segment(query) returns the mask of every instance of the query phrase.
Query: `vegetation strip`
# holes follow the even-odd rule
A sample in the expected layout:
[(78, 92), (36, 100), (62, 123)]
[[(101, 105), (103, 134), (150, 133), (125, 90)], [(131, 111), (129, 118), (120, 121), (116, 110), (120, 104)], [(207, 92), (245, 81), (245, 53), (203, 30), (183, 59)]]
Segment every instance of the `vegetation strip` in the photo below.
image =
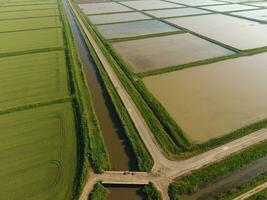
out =
[(238, 153), (231, 155), (223, 160), (209, 165), (198, 170), (196, 170), (189, 174), (182, 177), (176, 179), (169, 187), (169, 195), (172, 200), (178, 200), (180, 195), (187, 195), (195, 192), (198, 188), (203, 187), (209, 183), (229, 173), (239, 169), (244, 166), (254, 161), (267, 155), (267, 150), (266, 146), (267, 144), (267, 140), (261, 143), (248, 148)]

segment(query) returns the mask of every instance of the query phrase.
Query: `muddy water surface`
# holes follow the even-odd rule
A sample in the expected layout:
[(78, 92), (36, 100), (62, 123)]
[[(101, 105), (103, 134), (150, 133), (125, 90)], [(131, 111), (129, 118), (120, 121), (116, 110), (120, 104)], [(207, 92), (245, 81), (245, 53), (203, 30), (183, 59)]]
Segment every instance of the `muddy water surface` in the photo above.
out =
[(112, 164), (112, 168), (115, 170), (136, 170), (137, 168), (136, 161), (129, 143), (124, 132), (122, 125), (117, 115), (114, 107), (109, 96), (101, 79), (100, 75), (87, 47), (72, 16), (69, 9), (65, 3), (65, 8), (67, 12), (69, 21), (71, 25), (74, 34), (74, 38), (78, 48), (78, 51), (84, 70), (86, 76), (87, 84), (91, 92), (94, 106), (100, 125), (102, 132), (111, 160)]
[(267, 21), (267, 9), (262, 9), (264, 10), (258, 10), (248, 11), (236, 12), (230, 13), (237, 16), (245, 17), (246, 18), (258, 20), (263, 21)]
[(135, 72), (141, 72), (166, 67), (188, 63), (205, 59), (227, 55), (234, 53), (230, 51), (213, 43), (212, 43), (190, 34), (176, 34), (174, 35), (157, 37), (138, 40), (129, 41), (113, 43), (114, 47), (130, 65)]
[(105, 25), (101, 25), (97, 26), (98, 29), (103, 36), (107, 39), (116, 38), (133, 37), (137, 36), (154, 34), (161, 33), (179, 31), (179, 29), (157, 20), (146, 20), (144, 21), (128, 22), (122, 23)]
[(172, 8), (183, 7), (183, 6), (171, 3), (158, 0), (138, 0), (134, 1), (128, 1), (120, 2), (123, 4), (135, 9), (140, 10), (160, 9)]
[(150, 19), (152, 17), (149, 17), (141, 13), (137, 12), (130, 12), (128, 13), (119, 13), (113, 14), (97, 15), (89, 16), (89, 19), (95, 24), (116, 23), (119, 22), (133, 21), (138, 20)]
[(102, 3), (95, 3), (83, 4), (79, 4), (80, 8), (82, 9), (84, 13), (89, 15), (90, 14), (110, 13), (117, 12), (121, 12), (130, 11), (132, 10), (126, 7), (116, 3), (117, 2), (104, 2)]
[(168, 19), (167, 21), (172, 23), (178, 25), (205, 36), (241, 50), (257, 48), (262, 47), (267, 45), (267, 35), (266, 37), (267, 29), (267, 24), (262, 24), (248, 20), (235, 17), (228, 16), (221, 14), (215, 14), (213, 15), (206, 15), (190, 17)]
[(144, 78), (145, 84), (149, 89), (162, 104), (186, 133), (193, 142), (200, 143), (205, 142), (210, 139), (222, 136), (247, 125), (263, 119), (267, 117), (267, 81), (266, 77), (267, 71), (267, 52), (249, 57), (243, 57), (207, 65), (186, 69), (164, 74)]
[(242, 10), (257, 9), (256, 7), (246, 5), (236, 4), (232, 4), (228, 5), (223, 5), (215, 6), (211, 6), (201, 7), (203, 8), (214, 11), (221, 12), (237, 11)]
[(211, 12), (195, 8), (179, 8), (175, 9), (169, 9), (159, 10), (147, 11), (145, 12), (156, 17), (161, 18), (173, 17), (184, 16), (192, 15), (203, 14), (209, 13)]
[(108, 185), (106, 186), (110, 193), (109, 194), (107, 200), (143, 200), (143, 199), (142, 195), (140, 191), (142, 187), (143, 186), (123, 186), (117, 185), (119, 186), (112, 185)]
[(241, 169), (232, 173), (229, 174), (198, 190), (197, 192), (192, 195), (185, 195), (180, 197), (181, 200), (208, 200), (218, 196), (221, 193), (225, 192), (241, 185), (252, 180), (256, 177), (262, 174), (267, 172), (267, 157), (265, 157), (245, 166)]

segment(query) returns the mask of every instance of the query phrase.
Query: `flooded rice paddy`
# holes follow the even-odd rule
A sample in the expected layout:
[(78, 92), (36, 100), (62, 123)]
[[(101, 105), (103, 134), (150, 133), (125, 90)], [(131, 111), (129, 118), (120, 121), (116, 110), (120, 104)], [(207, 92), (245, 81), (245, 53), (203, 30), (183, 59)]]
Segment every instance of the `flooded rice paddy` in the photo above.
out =
[(103, 36), (107, 39), (118, 38), (133, 37), (152, 34), (162, 33), (179, 31), (179, 29), (157, 20), (146, 20), (144, 21), (128, 22), (115, 24), (101, 25), (97, 26), (98, 29)]
[(101, 15), (97, 15), (89, 16), (89, 19), (95, 24), (102, 24), (113, 23), (122, 22), (131, 21), (140, 20), (151, 19), (151, 17), (149, 17), (141, 13), (137, 12), (130, 12), (126, 13), (119, 13), (111, 14)]
[(183, 7), (183, 6), (176, 4), (171, 3), (158, 0), (138, 0), (134, 1), (126, 1), (120, 2), (123, 4), (135, 9), (140, 10), (144, 10), (159, 9), (174, 8)]
[(211, 0), (168, 0), (168, 1), (176, 3), (183, 4), (189, 6), (198, 6), (213, 5), (226, 4), (226, 2), (223, 2)]
[(239, 11), (243, 10), (258, 9), (255, 7), (247, 5), (235, 4), (228, 4), (230, 5), (226, 5), (210, 6), (202, 7), (202, 8), (213, 11), (222, 12)]
[(262, 9), (264, 10), (256, 10), (250, 11), (234, 12), (230, 14), (234, 15), (239, 16), (247, 18), (261, 21), (265, 21), (266, 23), (267, 19), (267, 9)]
[(206, 65), (154, 76), (144, 78), (144, 83), (171, 115), (186, 133), (191, 140), (196, 143), (202, 143), (214, 138), (222, 136), (247, 125), (263, 119), (267, 117), (267, 81), (266, 77), (267, 69), (267, 53), (247, 57), (243, 57)]
[(233, 17), (221, 14), (213, 14), (211, 15), (207, 15), (188, 17), (167, 19), (168, 22), (178, 25), (207, 37), (241, 50), (251, 49), (260, 47), (267, 46), (267, 35), (266, 37), (267, 29), (267, 25), (252, 21), (235, 17)]
[(123, 185), (105, 185), (105, 187), (109, 190), (109, 194), (108, 195), (107, 200), (143, 200), (142, 194), (140, 190), (141, 190), (142, 186)]
[(216, 180), (208, 185), (205, 186), (199, 189), (194, 193), (191, 195), (185, 195), (180, 197), (180, 200), (208, 200), (216, 198), (220, 194), (228, 191), (232, 189), (250, 181), (251, 181), (258, 176), (267, 172), (267, 157), (263, 157), (263, 158), (257, 160), (252, 163), (247, 165), (242, 168)]
[(103, 3), (97, 3), (83, 4), (79, 4), (80, 8), (82, 9), (84, 13), (89, 15), (96, 14), (104, 13), (121, 12), (130, 11), (132, 10), (115, 2), (105, 2)]
[(174, 17), (178, 17), (191, 15), (206, 14), (211, 12), (195, 8), (177, 8), (173, 9), (155, 10), (147, 11), (145, 12), (153, 16), (160, 18)]
[(232, 54), (232, 52), (224, 48), (195, 36), (187, 33), (188, 34), (180, 34), (150, 38), (138, 40), (128, 41), (113, 43), (114, 48), (118, 51), (121, 56), (127, 61), (135, 72), (140, 72), (162, 68), (201, 60), (216, 57)]

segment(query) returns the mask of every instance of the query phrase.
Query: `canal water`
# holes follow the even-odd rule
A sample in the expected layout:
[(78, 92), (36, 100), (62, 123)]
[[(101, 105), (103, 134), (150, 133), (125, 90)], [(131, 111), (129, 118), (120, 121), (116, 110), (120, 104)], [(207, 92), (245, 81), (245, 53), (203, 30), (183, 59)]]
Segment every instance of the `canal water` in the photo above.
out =
[[(124, 130), (110, 98), (108, 94), (100, 75), (96, 65), (84, 40), (83, 39), (71, 12), (66, 2), (64, 0), (64, 5), (67, 15), (69, 22), (71, 26), (78, 51), (87, 81), (88, 86), (92, 95), (95, 111), (98, 118), (104, 139), (111, 159), (112, 165), (113, 170), (137, 170), (137, 163), (135, 157), (131, 148), (128, 140), (125, 135)], [(142, 195), (141, 197), (140, 190), (141, 186), (111, 186), (106, 186), (109, 190), (108, 200), (142, 200)]]
[(219, 199), (218, 195), (222, 193), (226, 192), (243, 184), (252, 180), (258, 176), (267, 172), (267, 156), (262, 158), (261, 158), (249, 164), (238, 170), (219, 178), (219, 179), (201, 188), (191, 195), (185, 195), (180, 197), (181, 200), (200, 200)]
[(111, 160), (112, 166), (112, 170), (137, 170), (137, 164), (134, 155), (119, 118), (117, 114), (114, 106), (108, 94), (100, 75), (96, 65), (84, 40), (78, 27), (68, 6), (64, 0), (64, 4), (68, 19), (72, 29), (79, 56), (86, 76), (87, 85), (90, 90), (96, 114), (99, 121), (102, 132), (107, 149)]

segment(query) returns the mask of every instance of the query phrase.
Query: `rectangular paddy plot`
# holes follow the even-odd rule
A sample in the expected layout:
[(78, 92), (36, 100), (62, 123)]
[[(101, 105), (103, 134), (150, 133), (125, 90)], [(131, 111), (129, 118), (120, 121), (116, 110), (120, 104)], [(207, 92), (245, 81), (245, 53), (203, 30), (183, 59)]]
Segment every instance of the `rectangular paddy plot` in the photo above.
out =
[(135, 9), (140, 10), (145, 10), (158, 9), (175, 8), (179, 7), (183, 7), (183, 6), (171, 3), (158, 0), (138, 0), (136, 1), (122, 1), (121, 3)]
[(151, 19), (151, 17), (149, 17), (141, 13), (137, 12), (130, 12), (128, 13), (119, 13), (111, 14), (99, 15), (95, 15), (89, 16), (89, 20), (90, 19), (92, 23), (97, 24), (101, 24), (114, 23), (123, 22), (139, 20)]
[(76, 172), (77, 164), (77, 140), (75, 126), (75, 120), (72, 107), (70, 103), (64, 103), (11, 113), (10, 114), (0, 115), (0, 128), (1, 132), (0, 137), (0, 164), (0, 195), (1, 199), (25, 199), (30, 200), (47, 199), (71, 199)]
[(267, 39), (266, 35), (267, 31), (267, 25), (252, 21), (235, 17), (228, 16), (220, 14), (214, 14), (212, 15), (207, 15), (197, 16), (182, 18), (177, 18), (167, 19), (167, 21), (174, 24), (185, 28), (195, 32), (212, 39), (228, 45), (241, 50), (252, 49), (267, 46)]
[(105, 25), (101, 25), (97, 26), (98, 29), (103, 36), (107, 39), (119, 38), (134, 37), (138, 36), (154, 34), (160, 33), (173, 32), (181, 30), (162, 22), (157, 20), (144, 20), (146, 21), (126, 22), (122, 23)]
[(213, 11), (220, 12), (226, 12), (237, 11), (244, 10), (257, 9), (257, 7), (250, 6), (246, 5), (236, 4), (231, 4), (227, 5), (223, 5), (215, 6), (210, 6), (202, 7), (202, 8)]
[(145, 12), (155, 17), (161, 18), (176, 17), (186, 16), (193, 15), (206, 14), (211, 12), (195, 8), (176, 8), (178, 9), (173, 9), (155, 10), (147, 11)]
[(62, 29), (60, 28), (53, 28), (49, 29), (35, 30), (28, 31), (10, 32), (4, 33), (0, 33), (0, 55), (3, 54), (8, 54), (13, 52), (26, 51), (48, 48), (63, 47), (63, 36)]
[(167, 0), (171, 2), (183, 4), (189, 6), (198, 6), (213, 5), (226, 4), (226, 2), (222, 2), (214, 0)]
[(0, 12), (0, 20), (16, 19), (29, 18), (42, 17), (55, 16), (59, 16), (59, 11), (56, 9), (48, 9), (46, 10), (42, 10), (24, 11), (18, 11), (14, 13), (15, 12)]
[(83, 4), (79, 4), (80, 7), (83, 12), (88, 15), (97, 14), (107, 13), (122, 12), (132, 11), (132, 10), (126, 7), (115, 2), (106, 2), (102, 3), (95, 3)]
[(234, 12), (230, 14), (234, 15), (239, 16), (247, 18), (261, 21), (265, 21), (266, 23), (267, 19), (267, 9), (262, 9), (264, 10), (256, 10), (250, 11)]
[(8, 1), (4, 3), (2, 3), (2, 6), (13, 6), (28, 5), (38, 5), (47, 4), (45, 5), (50, 4), (57, 4), (57, 1), (53, 0), (49, 1), (26, 1), (16, 2), (12, 2)]
[(245, 3), (247, 5), (256, 6), (263, 7), (267, 7), (267, 2), (265, 1), (261, 1), (263, 2), (251, 2), (247, 3), (249, 2)]
[(181, 70), (173, 72), (144, 78), (144, 83), (187, 134), (192, 141), (198, 143), (202, 143), (214, 138), (220, 137), (240, 128), (263, 119), (267, 117), (267, 81), (266, 77), (267, 69), (267, 53), (246, 57), (242, 57), (212, 64)]
[(7, 20), (0, 20), (0, 33), (3, 32), (15, 31), (19, 31), (33, 29), (52, 28), (57, 27), (61, 27), (61, 22), (60, 18), (56, 16), (57, 17), (52, 17), (34, 18), (23, 19)]
[(193, 62), (206, 59), (228, 55), (234, 53), (224, 48), (190, 34), (175, 34), (177, 35), (164, 36), (144, 39), (138, 40), (128, 41), (113, 43), (113, 46), (116, 50), (125, 60), (135, 72), (142, 72), (177, 65)]
[(55, 52), (50, 52), (31, 54), (27, 54), (18, 56), (0, 57), (0, 89), (1, 93), (0, 100), (0, 111), (10, 107), (42, 101), (64, 97), (68, 95), (67, 69), (65, 61), (65, 55), (63, 51), (57, 51)]
[(50, 9), (56, 9), (58, 8), (57, 4), (48, 4), (46, 5), (31, 5), (15, 6), (5, 6), (7, 7), (0, 6), (0, 13), (5, 12), (14, 12), (28, 10), (33, 10)]

